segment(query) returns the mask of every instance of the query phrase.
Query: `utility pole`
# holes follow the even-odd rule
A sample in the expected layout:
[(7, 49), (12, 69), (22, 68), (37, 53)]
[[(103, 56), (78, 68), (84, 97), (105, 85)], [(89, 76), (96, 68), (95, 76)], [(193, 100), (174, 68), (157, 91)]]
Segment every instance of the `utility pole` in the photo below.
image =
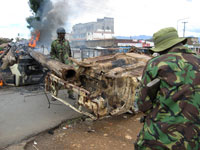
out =
[(189, 17), (185, 18), (179, 19), (177, 21), (177, 32), (179, 32), (178, 27), (179, 20), (180, 21), (182, 21), (186, 19), (189, 19)]
[(185, 24), (189, 22), (181, 22), (184, 24), (183, 33), (183, 37), (185, 37)]

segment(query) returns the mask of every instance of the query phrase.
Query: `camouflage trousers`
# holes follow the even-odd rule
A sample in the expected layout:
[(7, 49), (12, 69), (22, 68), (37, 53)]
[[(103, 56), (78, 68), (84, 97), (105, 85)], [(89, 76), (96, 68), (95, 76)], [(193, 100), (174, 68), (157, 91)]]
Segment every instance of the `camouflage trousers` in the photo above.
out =
[[(196, 130), (198, 133), (195, 133), (197, 134), (189, 139), (188, 139), (184, 136), (179, 136), (180, 134), (180, 132), (176, 131), (174, 132), (173, 136), (172, 136), (161, 131), (158, 126), (154, 125), (151, 129), (155, 129), (151, 132), (149, 127), (147, 127), (147, 122), (145, 122), (144, 125), (137, 138), (137, 140), (134, 144), (135, 148), (135, 150), (200, 150), (200, 135), (199, 137), (200, 130), (197, 127)], [(166, 139), (169, 138), (168, 140)]]
[[(54, 96), (58, 96), (58, 91), (64, 89), (62, 85), (57, 84), (56, 86), (55, 84), (55, 88), (53, 94)], [(67, 89), (68, 95), (69, 97), (73, 97), (74, 95), (74, 94), (73, 90), (68, 89), (68, 91)]]

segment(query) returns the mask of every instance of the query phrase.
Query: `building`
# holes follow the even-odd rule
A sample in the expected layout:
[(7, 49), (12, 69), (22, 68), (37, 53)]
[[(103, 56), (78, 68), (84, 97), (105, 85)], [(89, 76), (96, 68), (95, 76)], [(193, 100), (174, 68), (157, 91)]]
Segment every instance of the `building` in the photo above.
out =
[(119, 49), (120, 53), (122, 50), (123, 52), (128, 51), (131, 47), (144, 48), (148, 48), (153, 46), (153, 42), (144, 40), (123, 39), (118, 39), (114, 37), (114, 18), (104, 17), (103, 19), (99, 19), (95, 22), (81, 23), (77, 24), (72, 27), (72, 31), (70, 37), (70, 43), (71, 47), (75, 48), (79, 48), (83, 49), (87, 48), (92, 49), (99, 47), (105, 48), (110, 51), (114, 49), (110, 48)]
[(72, 31), (70, 40), (73, 41), (84, 41), (93, 40), (108, 39), (112, 39), (114, 34), (114, 18), (105, 17), (102, 19), (97, 19), (97, 22), (81, 23), (77, 24), (72, 27)]
[(187, 41), (186, 46), (194, 51), (198, 54), (200, 54), (200, 48), (199, 39), (196, 37), (187, 37)]

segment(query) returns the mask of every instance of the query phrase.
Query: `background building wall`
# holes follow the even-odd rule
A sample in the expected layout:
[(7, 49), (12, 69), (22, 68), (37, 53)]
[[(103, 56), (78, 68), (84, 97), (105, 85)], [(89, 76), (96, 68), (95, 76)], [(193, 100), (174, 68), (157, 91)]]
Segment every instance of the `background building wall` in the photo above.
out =
[(102, 39), (106, 39), (113, 38), (114, 30), (114, 18), (103, 17), (105, 18), (101, 19), (97, 19), (97, 22), (92, 22), (81, 24), (83, 23), (77, 24), (72, 27), (71, 40), (91, 40)]

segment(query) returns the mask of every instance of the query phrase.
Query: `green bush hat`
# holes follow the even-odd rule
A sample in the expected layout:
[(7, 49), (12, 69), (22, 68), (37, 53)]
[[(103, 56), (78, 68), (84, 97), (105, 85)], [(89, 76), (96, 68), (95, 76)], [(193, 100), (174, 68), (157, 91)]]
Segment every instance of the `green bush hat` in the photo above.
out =
[(176, 29), (172, 27), (167, 27), (169, 28), (165, 28), (161, 29), (157, 32), (153, 34), (153, 37), (154, 47), (150, 49), (155, 52), (160, 52), (166, 50), (171, 47), (179, 43), (184, 43), (188, 40), (185, 38), (180, 38), (179, 39), (178, 34)]

